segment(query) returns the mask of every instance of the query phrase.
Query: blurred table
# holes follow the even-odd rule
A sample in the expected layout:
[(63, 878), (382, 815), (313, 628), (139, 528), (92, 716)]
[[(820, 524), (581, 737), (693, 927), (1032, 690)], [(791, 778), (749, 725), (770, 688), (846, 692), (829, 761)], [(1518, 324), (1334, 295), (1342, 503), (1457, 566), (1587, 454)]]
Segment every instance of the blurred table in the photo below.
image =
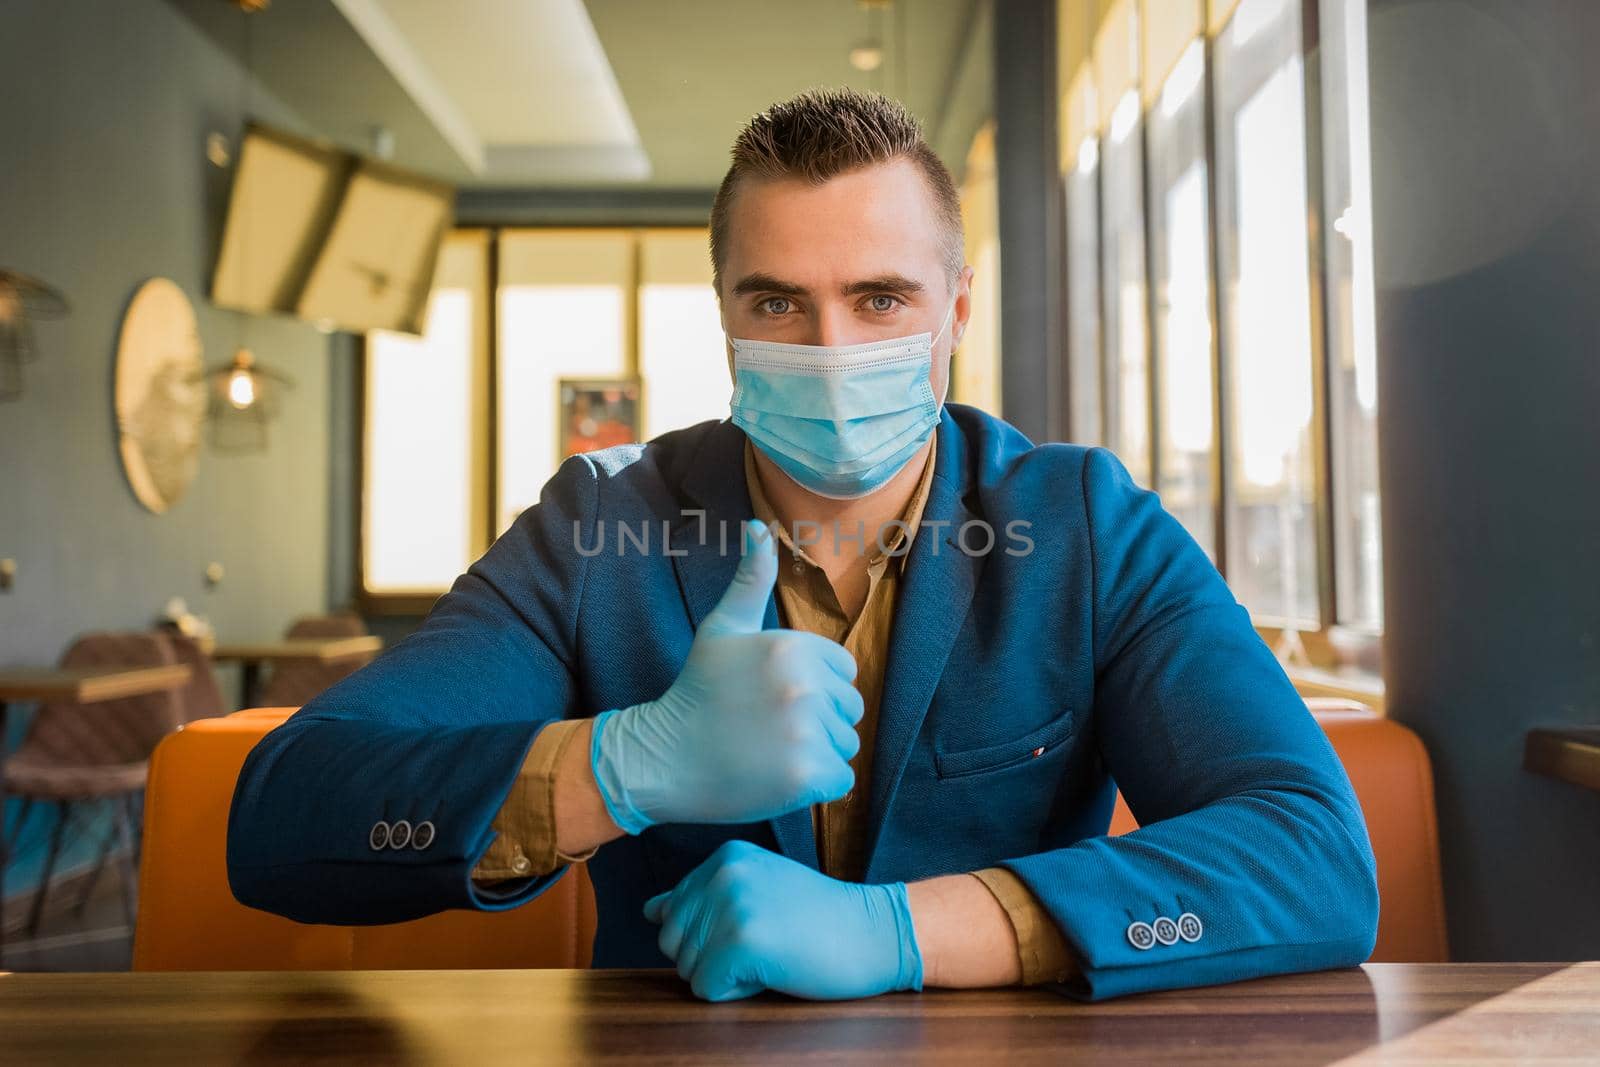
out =
[(13, 669), (0, 671), (0, 950), (5, 939), (4, 874), (9, 858), (9, 846), (4, 824), (5, 791), (6, 722), (9, 703), (25, 701), (68, 701), (89, 704), (180, 688), (188, 682), (191, 670), (186, 664), (121, 669), (109, 668), (75, 669)]
[(1180, 1060), (1188, 1067), (1268, 1063), (1303, 1064), (1494, 1060), (1592, 1062), (1600, 1042), (1600, 963), (1573, 964), (1383, 964), (1082, 1004), (1042, 989), (935, 991), (836, 1003), (804, 1002), (770, 994), (727, 1004), (700, 1003), (674, 973), (663, 971), (419, 971), (87, 974), (0, 974), (0, 1055), (19, 1063), (255, 1063), (352, 1061), (394, 1063), (538, 1062), (543, 1063), (923, 1063), (1062, 1064)]
[(1600, 790), (1600, 726), (1566, 726), (1533, 729), (1526, 735), (1523, 768), (1594, 790)]
[(296, 639), (254, 643), (222, 643), (214, 645), (210, 652), (211, 659), (218, 661), (238, 661), (241, 666), (240, 696), (242, 709), (252, 707), (258, 689), (259, 673), (263, 664), (287, 661), (297, 661), (329, 664), (352, 658), (375, 654), (383, 649), (383, 639), (373, 634), (323, 639)]

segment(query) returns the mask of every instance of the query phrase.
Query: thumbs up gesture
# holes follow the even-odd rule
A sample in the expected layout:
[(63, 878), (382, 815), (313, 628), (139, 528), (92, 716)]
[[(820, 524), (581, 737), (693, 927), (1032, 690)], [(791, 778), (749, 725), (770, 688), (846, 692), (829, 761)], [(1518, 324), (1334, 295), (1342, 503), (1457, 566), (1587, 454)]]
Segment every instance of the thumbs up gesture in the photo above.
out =
[(777, 554), (771, 533), (755, 534), (725, 594), (700, 627), (679, 677), (660, 699), (599, 715), (592, 728), (591, 761), (596, 783), (613, 821), (630, 834), (660, 822), (738, 823), (759, 821), (844, 795), (855, 783), (849, 763), (861, 744), (855, 729), (863, 714), (862, 698), (852, 684), (856, 662), (842, 646), (818, 635), (788, 629), (762, 630), (765, 612), (777, 575)]

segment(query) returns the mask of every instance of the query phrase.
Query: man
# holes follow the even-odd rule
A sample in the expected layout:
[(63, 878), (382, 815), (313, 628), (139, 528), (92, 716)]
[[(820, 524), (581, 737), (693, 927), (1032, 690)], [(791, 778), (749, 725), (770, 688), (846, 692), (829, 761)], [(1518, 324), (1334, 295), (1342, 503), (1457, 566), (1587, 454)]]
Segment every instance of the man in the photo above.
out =
[[(1080, 999), (1362, 963), (1373, 948), (1378, 908), (1374, 863), (1361, 812), (1332, 748), (1202, 551), (1105, 450), (1032, 444), (998, 418), (942, 400), (971, 300), (955, 187), (906, 111), (878, 95), (812, 91), (757, 116), (740, 135), (712, 212), (712, 260), (735, 383), (731, 418), (566, 460), (542, 495), (437, 604), (418, 632), (308, 705), (254, 749), (242, 772), (230, 819), (229, 878), (240, 901), (307, 922), (384, 923), (452, 908), (515, 908), (585, 858), (597, 891), (596, 966), (675, 966), (699, 996), (719, 1001), (770, 989), (813, 998), (859, 997), (892, 990), (1046, 982)], [(1105, 837), (1117, 785), (1143, 828), (1120, 838)]]

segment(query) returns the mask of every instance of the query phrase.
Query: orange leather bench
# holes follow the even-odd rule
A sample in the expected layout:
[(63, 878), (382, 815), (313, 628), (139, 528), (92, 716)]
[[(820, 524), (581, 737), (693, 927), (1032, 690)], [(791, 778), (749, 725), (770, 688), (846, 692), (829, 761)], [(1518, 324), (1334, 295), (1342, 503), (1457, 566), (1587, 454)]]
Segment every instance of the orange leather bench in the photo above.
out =
[[(495, 913), (452, 911), (403, 924), (355, 927), (307, 925), (244, 907), (230, 894), (225, 869), (226, 822), (234, 785), (249, 749), (294, 709), (250, 709), (222, 718), (196, 720), (162, 741), (152, 757), (147, 795), (139, 909), (133, 956), (134, 970), (226, 970), (587, 967), (595, 924), (592, 889), (581, 863), (540, 897), (516, 909)], [(1312, 699), (1309, 703), (1344, 763), (1365, 812), (1377, 860), (1382, 910), (1374, 962), (1428, 962), (1448, 959), (1430, 765), (1419, 739), (1409, 730), (1356, 704)], [(1138, 827), (1119, 794), (1110, 833), (1125, 833)]]
[(584, 967), (589, 965), (595, 920), (593, 896), (585, 868), (580, 863), (542, 895), (520, 908), (494, 913), (453, 910), (406, 923), (356, 927), (302, 924), (238, 904), (228, 886), (225, 862), (227, 817), (236, 780), (249, 750), (295, 709), (251, 709), (225, 717), (195, 720), (162, 741), (152, 756), (147, 786), (138, 914), (133, 951), (134, 970), (296, 970)]
[[(1355, 702), (1328, 698), (1307, 698), (1308, 707), (1328, 735), (1345, 768), (1366, 818), (1378, 870), (1380, 917), (1378, 936), (1370, 962), (1445, 962), (1449, 957), (1444, 911), (1431, 764), (1420, 739), (1411, 730)], [(1109, 833), (1117, 836), (1139, 826), (1119, 793)]]

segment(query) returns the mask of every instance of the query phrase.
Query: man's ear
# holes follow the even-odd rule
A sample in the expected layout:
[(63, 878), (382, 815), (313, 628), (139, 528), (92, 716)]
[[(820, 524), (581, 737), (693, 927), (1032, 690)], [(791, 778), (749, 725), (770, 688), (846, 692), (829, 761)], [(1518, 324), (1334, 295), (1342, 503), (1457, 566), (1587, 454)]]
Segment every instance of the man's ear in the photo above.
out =
[(952, 353), (960, 344), (971, 315), (971, 284), (974, 277), (974, 268), (970, 265), (965, 265), (958, 276), (956, 287), (956, 297), (952, 328)]

